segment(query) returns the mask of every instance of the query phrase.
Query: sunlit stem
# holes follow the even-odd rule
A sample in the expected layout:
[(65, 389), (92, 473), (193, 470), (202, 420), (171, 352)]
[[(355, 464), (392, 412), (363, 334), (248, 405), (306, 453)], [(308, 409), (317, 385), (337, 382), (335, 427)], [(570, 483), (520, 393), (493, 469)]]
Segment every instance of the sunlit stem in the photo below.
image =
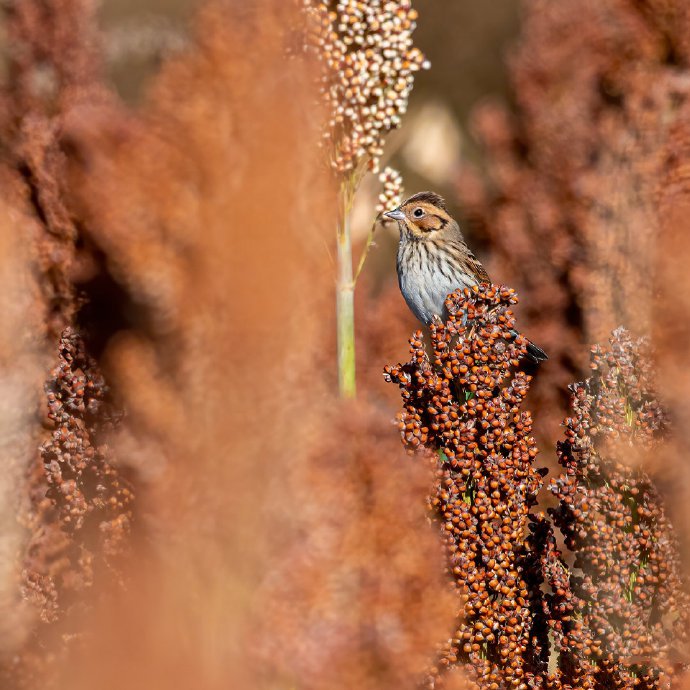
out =
[(350, 215), (354, 190), (353, 177), (342, 182), (340, 193), (340, 210), (337, 233), (337, 302), (336, 306), (337, 326), (338, 374), (340, 396), (344, 398), (354, 398), (356, 394), (354, 304), (354, 288)]
[(367, 237), (366, 242), (361, 254), (357, 269), (355, 273), (354, 280), (354, 284), (356, 285), (358, 279), (368, 255), (370, 249), (373, 244), (375, 231), (376, 227), (376, 223), (374, 223), (371, 228)]

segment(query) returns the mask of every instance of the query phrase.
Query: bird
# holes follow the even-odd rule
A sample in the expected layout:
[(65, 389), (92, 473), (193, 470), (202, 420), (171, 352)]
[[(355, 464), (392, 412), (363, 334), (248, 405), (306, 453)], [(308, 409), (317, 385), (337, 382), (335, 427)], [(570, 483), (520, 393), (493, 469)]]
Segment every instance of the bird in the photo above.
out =
[[(450, 214), (445, 199), (433, 192), (426, 191), (415, 194), (394, 209), (383, 213), (384, 218), (397, 222), (399, 229), (399, 241), (396, 265), (400, 290), (409, 308), (419, 321), (428, 326), (437, 318), (445, 321), (447, 317), (445, 302), (449, 294), (460, 288), (469, 288), (483, 283), (490, 284), (491, 280), (484, 267), (467, 246), (458, 223)], [(526, 357), (535, 364), (548, 360), (547, 354), (538, 346), (528, 341)]]

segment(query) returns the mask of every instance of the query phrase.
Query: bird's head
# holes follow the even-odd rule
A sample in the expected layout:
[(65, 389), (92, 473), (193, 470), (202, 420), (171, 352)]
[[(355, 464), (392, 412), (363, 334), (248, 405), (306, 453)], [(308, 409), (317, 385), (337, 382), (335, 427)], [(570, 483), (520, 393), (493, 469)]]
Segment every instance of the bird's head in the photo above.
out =
[(401, 236), (405, 235), (413, 239), (423, 240), (439, 238), (459, 233), (459, 229), (455, 220), (450, 216), (444, 199), (433, 192), (421, 192), (409, 198), (397, 208), (382, 214), (384, 218), (393, 220), (397, 222), (401, 232)]

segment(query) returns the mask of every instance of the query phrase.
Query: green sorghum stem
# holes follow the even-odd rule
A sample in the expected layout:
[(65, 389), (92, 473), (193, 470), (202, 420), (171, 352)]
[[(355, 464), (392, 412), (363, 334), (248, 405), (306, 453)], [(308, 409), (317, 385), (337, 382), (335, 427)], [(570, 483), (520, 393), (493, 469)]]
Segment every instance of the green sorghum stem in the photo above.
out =
[(354, 297), (354, 289), (350, 219), (350, 215), (353, 192), (352, 180), (347, 180), (341, 185), (340, 196), (340, 210), (337, 233), (337, 300), (336, 304), (337, 332), (338, 374), (340, 396), (344, 398), (354, 398), (356, 394), (355, 363)]

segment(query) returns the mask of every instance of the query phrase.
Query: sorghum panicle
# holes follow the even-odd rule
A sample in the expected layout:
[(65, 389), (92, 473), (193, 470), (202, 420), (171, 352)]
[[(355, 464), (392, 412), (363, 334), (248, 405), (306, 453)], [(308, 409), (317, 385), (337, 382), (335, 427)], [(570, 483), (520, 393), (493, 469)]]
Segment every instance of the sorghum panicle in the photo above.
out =
[(95, 570), (105, 564), (117, 579), (117, 569), (112, 567), (120, 555), (127, 550), (133, 512), (134, 493), (130, 484), (113, 463), (105, 437), (118, 425), (122, 415), (112, 403), (110, 392), (95, 360), (87, 353), (83, 340), (74, 328), (68, 327), (63, 333), (59, 343), (58, 363), (45, 385), (47, 405), (47, 425), (52, 435), (40, 448), (40, 462), (33, 467), (30, 478), (32, 496), (35, 500), (25, 522), (34, 529), (27, 550), (23, 574), (25, 594), (38, 605), (42, 620), (53, 623), (74, 601), (75, 595), (93, 584)]
[(424, 447), (438, 454), (435, 489), (431, 499), (432, 510), (441, 527), (448, 554), (448, 567), (464, 604), (454, 633), (441, 652), (439, 665), (430, 673), (429, 686), (436, 685), (440, 669), (462, 663), (481, 688), (504, 687), (526, 688), (538, 671), (547, 643), (544, 626), (535, 625), (534, 602), (524, 570), (530, 512), (542, 483), (542, 473), (535, 468), (536, 445), (531, 435), (531, 414), (521, 408), (532, 378), (519, 368), (520, 359), (525, 356), (527, 340), (515, 334), (512, 307), (518, 299), (510, 288), (483, 285), (453, 293), (445, 303), (450, 314), (448, 322), (431, 324), (432, 356), (426, 353), (419, 330), (411, 340), (411, 362), (384, 369), (387, 380), (401, 386), (404, 409), (398, 420), (404, 443), (412, 450)]
[[(550, 489), (559, 500), (559, 506), (550, 512), (576, 559), (568, 583), (574, 596), (565, 608), (553, 614), (559, 625), (555, 639), (561, 658), (561, 680), (577, 687), (618, 687), (665, 688), (675, 674), (675, 648), (687, 641), (688, 601), (683, 591), (678, 544), (651, 476), (644, 470), (645, 455), (662, 452), (661, 437), (669, 422), (656, 394), (650, 349), (645, 339), (634, 340), (623, 328), (615, 330), (608, 347), (594, 346), (591, 357), (592, 377), (573, 386), (573, 416), (566, 420), (565, 440), (558, 445), (559, 461), (566, 472), (551, 482)], [(583, 675), (591, 676), (593, 665), (596, 670), (594, 679), (583, 684)]]
[(363, 169), (377, 172), (386, 134), (400, 125), (413, 85), (415, 72), (429, 66), (421, 51), (412, 44), (412, 35), (416, 26), (417, 12), (412, 8), (410, 0), (304, 0), (304, 8), (308, 19), (309, 45), (322, 63), (322, 92), (327, 107), (328, 121), (324, 133), (324, 139), (330, 151), (330, 164), (337, 173), (346, 174)]
[(403, 202), (403, 184), (402, 175), (396, 170), (390, 167), (386, 167), (379, 175), (379, 180), (383, 186), (382, 192), (379, 195), (376, 210), (377, 214), (392, 210), (398, 207)]

